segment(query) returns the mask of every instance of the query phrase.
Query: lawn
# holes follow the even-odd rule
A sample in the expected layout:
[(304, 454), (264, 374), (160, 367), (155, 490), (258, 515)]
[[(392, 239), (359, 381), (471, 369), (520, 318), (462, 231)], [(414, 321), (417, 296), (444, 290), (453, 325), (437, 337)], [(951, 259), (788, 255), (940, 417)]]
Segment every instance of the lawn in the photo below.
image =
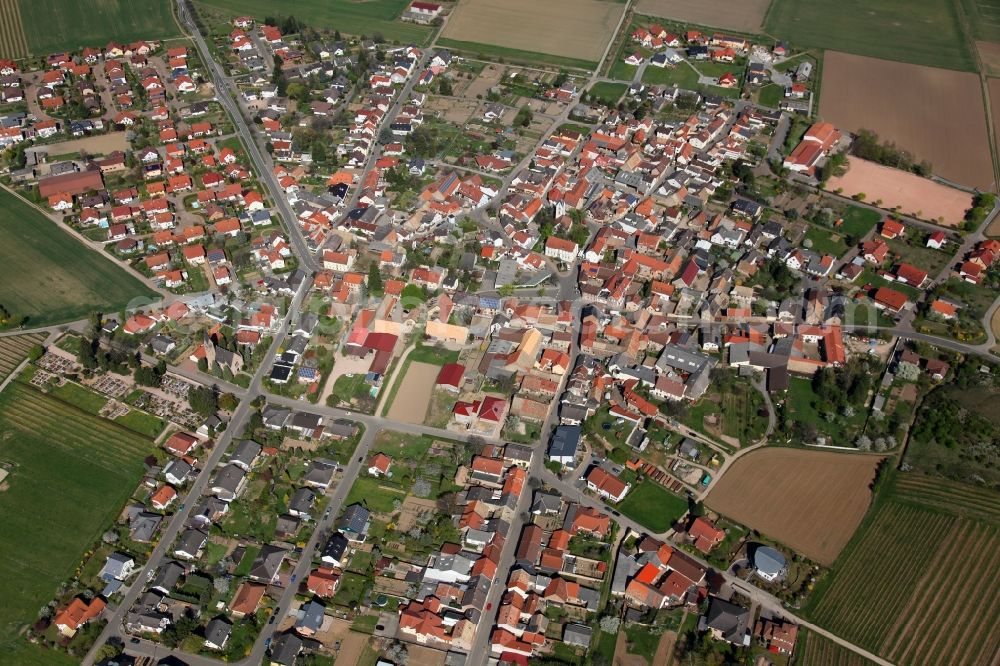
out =
[(951, 252), (933, 249), (926, 246), (926, 235), (911, 229), (906, 236), (886, 241), (891, 251), (897, 258), (897, 262), (908, 263), (926, 272), (933, 278), (948, 264), (952, 256)]
[(609, 106), (617, 105), (618, 102), (628, 89), (628, 85), (623, 83), (601, 82), (597, 82), (590, 88), (589, 93), (603, 103)]
[(804, 238), (810, 241), (812, 245), (811, 249), (818, 253), (830, 255), (838, 258), (846, 252), (848, 247), (841, 235), (827, 228), (810, 224)]
[(0, 190), (0, 303), (15, 317), (27, 317), (27, 325), (39, 326), (81, 319), (96, 311), (117, 312), (135, 299), (157, 298), (157, 294), (97, 252), (84, 247), (74, 238), (57, 227), (55, 223), (19, 198), (5, 190)]
[[(864, 423), (868, 411), (861, 407), (855, 407), (855, 414), (851, 417), (838, 416), (835, 421), (828, 421), (819, 410), (819, 400), (813, 389), (811, 378), (791, 377), (786, 399), (789, 412), (793, 421), (801, 421), (812, 424), (821, 433), (829, 437), (833, 440), (830, 444), (847, 445), (854, 441), (854, 436)], [(858, 319), (860, 323), (866, 319)]]
[(867, 56), (966, 71), (974, 70), (975, 64), (959, 22), (956, 5), (936, 0), (918, 0), (902, 3), (897, 0), (847, 0), (843, 2), (817, 2), (813, 0), (775, 0), (768, 11), (765, 29), (768, 34), (791, 41), (795, 46), (827, 48)]
[(180, 31), (173, 17), (171, 0), (101, 0), (97, 2), (81, 2), (77, 0), (19, 0), (21, 20), (30, 51), (34, 54), (40, 55), (62, 50), (78, 50), (84, 46), (104, 47), (109, 41), (128, 42), (140, 39), (162, 39), (180, 36)]
[(778, 84), (771, 83), (762, 87), (759, 93), (758, 100), (761, 105), (773, 108), (777, 108), (784, 96), (784, 87)]
[(448, 48), (452, 50), (465, 52), (465, 54), (485, 58), (502, 58), (507, 61), (519, 62), (535, 66), (547, 66), (593, 71), (599, 66), (597, 62), (543, 53), (527, 51), (489, 44), (464, 41), (446, 38), (440, 38), (436, 41), (437, 46)]
[(409, 0), (380, 0), (369, 2), (354, 2), (350, 0), (299, 0), (293, 4), (277, 4), (270, 0), (202, 0), (200, 4), (217, 9), (231, 16), (248, 15), (261, 19), (270, 16), (284, 17), (290, 15), (312, 28), (327, 28), (354, 35), (371, 37), (379, 34), (387, 40), (416, 43), (422, 45), (427, 43), (433, 31), (432, 27), (399, 21), (398, 17), (409, 4)]
[(53, 389), (51, 393), (53, 396), (90, 414), (97, 415), (108, 401), (107, 398), (84, 387), (72, 382), (66, 382), (66, 383)]
[(699, 78), (698, 73), (686, 64), (682, 63), (672, 67), (661, 67), (647, 66), (642, 74), (642, 81), (647, 84), (664, 85), (671, 85), (676, 84), (680, 87), (689, 90), (697, 88)]
[(138, 433), (151, 438), (155, 438), (163, 430), (164, 424), (162, 419), (138, 410), (131, 409), (128, 413), (115, 419), (115, 422), (120, 424)]
[(882, 218), (882, 214), (875, 210), (851, 205), (841, 213), (841, 224), (835, 228), (839, 233), (859, 239), (866, 235)]
[(402, 491), (398, 492), (389, 487), (383, 487), (381, 481), (366, 474), (356, 480), (352, 486), (344, 505), (349, 506), (356, 503), (362, 504), (372, 511), (382, 513), (392, 513), (394, 509), (394, 501), (402, 502), (407, 495)]
[(19, 628), (35, 619), (38, 609), (54, 596), (59, 583), (70, 578), (85, 553), (112, 522), (144, 473), (143, 458), (154, 450), (151, 442), (121, 427), (94, 417), (15, 381), (0, 394), (0, 459), (12, 468), (5, 491), (0, 494), (0, 592), (0, 648), (12, 663), (30, 663), (30, 649), (23, 661), (18, 655), (25, 648), (16, 634)]
[(675, 521), (681, 517), (688, 509), (687, 501), (683, 498), (670, 492), (655, 482), (647, 479), (641, 482), (632, 489), (618, 506), (621, 513), (629, 517), (657, 534), (667, 531)]

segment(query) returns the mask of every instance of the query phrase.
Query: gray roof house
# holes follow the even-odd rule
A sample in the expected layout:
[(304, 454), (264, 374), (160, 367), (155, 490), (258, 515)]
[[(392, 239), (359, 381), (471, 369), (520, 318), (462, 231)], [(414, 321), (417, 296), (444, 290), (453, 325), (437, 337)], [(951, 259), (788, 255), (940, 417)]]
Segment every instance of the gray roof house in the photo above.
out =
[(298, 618), (295, 624), (296, 631), (305, 636), (311, 636), (317, 633), (322, 627), (325, 615), (325, 606), (317, 601), (313, 600), (302, 606), (298, 612)]
[(262, 450), (262, 446), (252, 440), (242, 440), (236, 447), (230, 458), (230, 464), (237, 465), (245, 471), (249, 471), (260, 454)]
[(277, 579), (280, 568), (287, 551), (283, 549), (270, 545), (264, 545), (253, 563), (249, 574), (249, 578), (255, 581), (269, 584), (274, 583)]
[(271, 645), (271, 655), (270, 659), (271, 663), (283, 666), (292, 666), (297, 656), (302, 649), (303, 645), (302, 639), (296, 634), (289, 632), (276, 637)]
[(212, 482), (211, 491), (217, 497), (222, 500), (228, 502), (235, 500), (242, 491), (246, 483), (246, 471), (235, 464), (229, 464), (224, 467), (216, 474), (215, 478)]
[(164, 470), (164, 478), (173, 485), (183, 485), (187, 480), (193, 469), (191, 465), (185, 461), (180, 459), (175, 459), (170, 461)]
[(560, 464), (570, 466), (574, 463), (581, 436), (581, 427), (577, 425), (561, 425), (556, 428), (551, 441), (548, 453), (548, 460), (560, 463)]
[(107, 556), (105, 564), (99, 575), (101, 579), (106, 581), (117, 580), (124, 580), (130, 576), (135, 568), (135, 560), (130, 556), (123, 553), (116, 552)]
[(344, 533), (350, 540), (354, 541), (363, 542), (367, 535), (368, 528), (370, 521), (370, 514), (369, 510), (359, 504), (353, 504), (346, 509), (338, 524), (338, 529)]
[(158, 568), (154, 577), (151, 583), (151, 588), (159, 590), (165, 594), (169, 594), (177, 584), (186, 571), (185, 567), (177, 561), (170, 560), (163, 564)]
[(747, 646), (750, 642), (750, 635), (748, 629), (750, 614), (745, 608), (716, 597), (710, 597), (707, 613), (699, 619), (699, 631), (710, 631), (716, 640), (724, 640), (735, 645)]
[(266, 427), (273, 430), (280, 430), (285, 427), (292, 414), (291, 410), (286, 408), (273, 406), (266, 406), (262, 412), (262, 419)]
[(320, 552), (321, 561), (335, 567), (341, 567), (344, 561), (344, 557), (349, 545), (347, 537), (342, 532), (335, 532), (327, 541), (323, 546)]
[(316, 499), (316, 495), (311, 489), (303, 487), (296, 490), (289, 502), (288, 509), (288, 513), (294, 516), (307, 520), (311, 519), (310, 511)]
[(332, 461), (325, 459), (315, 459), (310, 464), (308, 469), (302, 478), (302, 482), (309, 486), (320, 489), (325, 491), (331, 483), (335, 472), (337, 468), (337, 464)]
[(173, 552), (178, 557), (191, 560), (197, 559), (201, 554), (203, 548), (207, 541), (208, 537), (207, 533), (193, 529), (189, 529), (182, 534)]
[(590, 645), (592, 633), (592, 628), (586, 625), (567, 623), (564, 628), (562, 641), (570, 645), (586, 648)]
[(156, 533), (163, 518), (161, 515), (143, 511), (136, 515), (130, 522), (130, 538), (134, 541), (142, 543), (148, 543), (152, 541)]
[(222, 617), (216, 617), (209, 622), (205, 629), (205, 639), (204, 644), (206, 648), (214, 650), (223, 650), (228, 640), (232, 630), (232, 625), (229, 621)]

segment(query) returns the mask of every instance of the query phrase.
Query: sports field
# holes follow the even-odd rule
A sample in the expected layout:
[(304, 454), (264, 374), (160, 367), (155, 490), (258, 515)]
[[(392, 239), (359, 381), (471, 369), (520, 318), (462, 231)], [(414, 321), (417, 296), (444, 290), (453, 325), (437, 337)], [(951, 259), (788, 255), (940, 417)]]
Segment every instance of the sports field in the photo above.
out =
[(765, 15), (772, 0), (702, 0), (698, 2), (687, 0), (638, 0), (635, 4), (635, 8), (638, 13), (689, 23), (722, 28), (738, 31), (754, 33), (761, 31)]
[(1000, 598), (993, 583), (1000, 560), (1000, 495), (990, 490), (911, 473), (892, 478), (855, 538), (814, 593), (807, 609), (811, 618), (821, 626), (895, 663), (920, 665), (943, 664), (992, 664), (1000, 648)]
[[(974, 71), (974, 60), (960, 26), (956, 7), (953, 3), (936, 0), (843, 0), (839, 2), (823, 2), (815, 0), (774, 0), (766, 19), (766, 32), (800, 47), (820, 47), (880, 58), (966, 71)], [(824, 86), (824, 98), (829, 94)]]
[(87, 2), (76, 0), (19, 0), (21, 22), (29, 51), (33, 54), (40, 55), (65, 49), (76, 50), (86, 46), (103, 47), (110, 41), (127, 42), (139, 39), (163, 39), (181, 36), (180, 30), (171, 13), (172, 0), (91, 0)]
[(881, 201), (880, 207), (936, 223), (943, 226), (956, 227), (962, 223), (965, 212), (972, 206), (972, 195), (967, 192), (926, 179), (911, 173), (887, 167), (855, 157), (849, 157), (847, 171), (841, 176), (834, 176), (827, 181), (826, 188), (831, 191), (838, 191), (845, 196), (851, 197), (864, 192), (866, 202)]
[(460, 0), (447, 23), (442, 36), (449, 39), (473, 43), (483, 43), (523, 51), (545, 53), (563, 57), (595, 62), (599, 61), (612, 38), (624, 10), (625, 4), (595, 0), (552, 0), (542, 3), (531, 0)]
[(993, 182), (993, 177), (982, 92), (978, 77), (974, 74), (858, 56), (829, 50), (824, 56), (820, 116), (847, 131), (874, 130), (883, 141), (892, 141), (912, 154), (917, 162), (929, 160), (935, 174), (966, 186), (986, 188)]
[(134, 489), (144, 470), (143, 458), (153, 450), (152, 442), (123, 428), (97, 418), (15, 381), (0, 394), (0, 461), (10, 472), (0, 490), (0, 599), (0, 647), (6, 663), (36, 663), (34, 659), (19, 657), (26, 647), (16, 635), (20, 627), (36, 619), (39, 608), (52, 598), (59, 583), (70, 578), (86, 551), (108, 527)]
[(14, 317), (28, 316), (28, 326), (41, 326), (84, 318), (94, 311), (117, 312), (135, 298), (156, 298), (156, 294), (122, 269), (78, 241), (37, 210), (6, 190), (0, 190), (0, 302)]
[(748, 454), (736, 461), (711, 490), (705, 501), (709, 507), (738, 522), (749, 526), (823, 564), (832, 563), (849, 540), (868, 509), (871, 495), (869, 489), (879, 457), (822, 451), (768, 447)]
[(368, 1), (336, 0), (297, 0), (293, 3), (277, 3), (272, 0), (200, 0), (199, 4), (218, 9), (231, 16), (248, 15), (260, 20), (268, 16), (283, 18), (290, 15), (312, 28), (328, 28), (352, 35), (373, 37), (376, 33), (391, 41), (412, 42), (421, 45), (428, 41), (433, 31), (433, 27), (398, 21), (399, 16), (409, 4), (409, 0), (372, 0)]

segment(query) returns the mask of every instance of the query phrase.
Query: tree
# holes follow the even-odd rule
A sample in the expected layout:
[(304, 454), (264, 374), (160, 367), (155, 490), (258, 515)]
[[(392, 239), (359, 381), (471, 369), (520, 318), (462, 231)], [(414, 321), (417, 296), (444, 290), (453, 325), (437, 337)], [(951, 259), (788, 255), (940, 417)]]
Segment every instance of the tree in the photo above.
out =
[(498, 291), (500, 295), (505, 298), (508, 298), (514, 295), (515, 290), (513, 284), (505, 284), (500, 287)]
[(160, 387), (162, 379), (161, 376), (154, 368), (143, 366), (138, 366), (134, 372), (134, 379), (137, 385), (149, 387)]
[(450, 80), (447, 76), (443, 76), (439, 79), (438, 90), (438, 94), (445, 96), (451, 96), (453, 92), (452, 86)]
[(239, 401), (235, 395), (231, 393), (224, 393), (219, 396), (218, 402), (218, 406), (225, 411), (232, 412), (237, 408)]
[(384, 286), (380, 269), (377, 263), (373, 262), (369, 267), (368, 284), (368, 292), (375, 296), (382, 296), (384, 292)]
[(195, 387), (190, 390), (188, 394), (188, 402), (192, 410), (206, 418), (215, 414), (218, 409), (219, 405), (218, 397), (212, 388), (204, 387)]
[(601, 618), (599, 624), (600, 628), (604, 633), (613, 634), (617, 634), (620, 627), (620, 618), (609, 615)]

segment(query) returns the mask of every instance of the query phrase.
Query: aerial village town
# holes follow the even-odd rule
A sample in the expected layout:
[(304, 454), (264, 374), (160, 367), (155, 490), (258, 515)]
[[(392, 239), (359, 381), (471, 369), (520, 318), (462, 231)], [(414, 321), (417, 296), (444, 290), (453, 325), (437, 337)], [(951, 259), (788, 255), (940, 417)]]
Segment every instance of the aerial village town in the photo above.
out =
[[(754, 450), (892, 452), (911, 434), (918, 404), (936, 386), (997, 374), (975, 354), (989, 347), (1000, 243), (981, 233), (993, 199), (970, 195), (965, 222), (887, 208), (826, 186), (842, 174), (854, 136), (815, 117), (813, 65), (783, 44), (648, 23), (624, 29), (610, 56), (631, 67), (672, 69), (704, 60), (720, 72), (696, 89), (630, 80), (613, 100), (596, 94), (596, 77), (475, 58), (451, 52), (239, 17), (211, 30), (187, 3), (180, 17), (195, 39), (177, 45), (137, 40), (0, 63), (0, 136), (4, 188), (141, 282), (154, 296), (40, 334), (11, 388), (65, 400), (154, 441), (136, 485), (107, 497), (124, 499), (26, 633), (27, 640), (89, 664), (238, 662), (280, 664), (609, 664), (616, 652), (648, 650), (646, 662), (791, 664), (809, 596), (857, 526), (760, 527), (740, 511), (757, 501), (738, 461)], [(406, 10), (409, 19), (430, 24), (445, 8), (415, 0)], [(760, 104), (758, 89), (779, 84), (777, 104)]]

